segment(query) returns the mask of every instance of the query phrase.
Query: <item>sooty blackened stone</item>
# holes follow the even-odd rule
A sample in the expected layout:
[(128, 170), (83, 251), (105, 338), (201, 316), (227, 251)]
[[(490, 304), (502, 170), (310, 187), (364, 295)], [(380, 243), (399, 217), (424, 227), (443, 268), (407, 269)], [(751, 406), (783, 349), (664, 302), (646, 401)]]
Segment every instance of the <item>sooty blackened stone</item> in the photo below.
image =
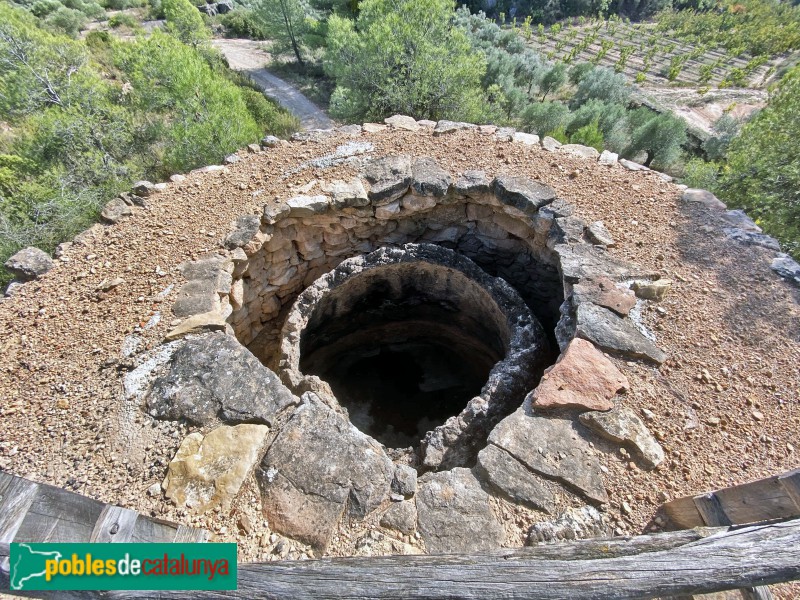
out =
[(166, 373), (154, 381), (147, 398), (147, 411), (156, 418), (175, 420), (183, 418), (195, 424), (203, 425), (219, 420), (229, 423), (261, 423), (272, 425), (277, 414), (287, 407), (299, 402), (274, 374), (235, 339), (222, 333), (214, 333), (186, 340), (172, 356)]

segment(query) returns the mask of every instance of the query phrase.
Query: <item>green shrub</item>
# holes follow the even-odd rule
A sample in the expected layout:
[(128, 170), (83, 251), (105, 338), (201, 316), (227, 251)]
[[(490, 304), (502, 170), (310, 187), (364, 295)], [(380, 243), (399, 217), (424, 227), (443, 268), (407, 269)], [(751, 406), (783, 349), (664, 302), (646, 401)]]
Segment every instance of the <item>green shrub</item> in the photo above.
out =
[(198, 9), (187, 0), (162, 0), (167, 30), (185, 44), (195, 47), (205, 44), (211, 39), (211, 33)]
[(596, 120), (580, 128), (570, 136), (570, 142), (592, 147), (602, 152), (604, 145), (604, 139), (597, 120)]
[(534, 102), (529, 104), (522, 114), (520, 119), (522, 127), (525, 131), (532, 132), (542, 135), (546, 135), (550, 132), (563, 127), (566, 123), (570, 116), (569, 109), (564, 105), (558, 102)]
[(105, 17), (105, 10), (99, 3), (89, 0), (61, 0), (65, 7), (79, 11), (87, 17), (91, 19), (97, 19)]
[(111, 28), (126, 27), (133, 29), (139, 28), (140, 26), (139, 21), (130, 14), (120, 13), (114, 15), (109, 19), (108, 23)]
[(778, 88), (767, 107), (763, 109), (742, 128), (741, 134), (732, 141), (727, 152), (727, 165), (723, 170), (720, 180), (719, 193), (730, 205), (747, 210), (751, 217), (759, 219), (766, 232), (778, 238), (796, 258), (800, 258), (800, 147), (797, 142), (800, 137), (800, 67), (794, 67), (781, 81)]
[[(52, 34), (39, 27), (34, 15), (0, 2), (0, 75), (0, 112), (13, 128), (13, 136), (0, 141), (0, 264), (23, 245), (34, 245), (48, 251), (93, 223), (102, 205), (137, 179), (159, 180), (167, 175), (220, 161), (222, 157), (268, 132), (286, 135), (296, 126), (293, 119), (247, 87), (243, 89), (228, 79), (222, 62), (216, 61), (202, 47), (195, 49), (162, 32), (123, 42), (105, 32), (91, 32), (83, 42)], [(0, 281), (7, 281), (10, 275), (0, 268)], [(14, 49), (24, 50), (24, 60)], [(210, 67), (207, 56), (216, 64)]]
[(243, 88), (242, 93), (248, 110), (262, 130), (263, 132), (280, 137), (285, 137), (300, 128), (298, 119), (286, 111), (281, 109), (272, 101), (266, 98), (262, 92), (248, 88)]
[(102, 0), (101, 3), (107, 10), (124, 10), (132, 8), (139, 8), (147, 5), (147, 0)]
[(222, 16), (220, 22), (224, 26), (226, 37), (241, 38), (247, 38), (257, 40), (263, 40), (268, 39), (268, 33), (263, 27), (260, 21), (255, 18), (251, 10), (245, 9), (237, 9)]
[(583, 79), (586, 75), (594, 69), (594, 65), (588, 62), (582, 62), (584, 63), (579, 63), (572, 67), (569, 72), (569, 81), (574, 85), (578, 85)]
[(627, 83), (624, 75), (616, 73), (609, 69), (602, 67), (597, 67), (586, 73), (578, 85), (577, 91), (569, 103), (576, 108), (591, 99), (595, 99), (617, 104), (627, 104), (630, 94), (630, 88)]
[(43, 23), (49, 29), (54, 32), (63, 33), (72, 38), (77, 38), (79, 33), (85, 26), (88, 18), (80, 11), (62, 6), (62, 7), (47, 16)]
[(569, 143), (569, 137), (566, 133), (563, 125), (553, 130), (544, 134), (551, 137), (563, 144)]
[(453, 0), (364, 0), (356, 23), (333, 15), (329, 20), (328, 50), (325, 64), (327, 73), (336, 80), (337, 87), (331, 98), (331, 111), (336, 116), (350, 122), (366, 119), (378, 119), (397, 113), (407, 114), (419, 118), (441, 119), (446, 118), (470, 121), (481, 119), (485, 103), (481, 80), (486, 68), (483, 56), (472, 52), (471, 45), (463, 30), (453, 26)]
[(709, 190), (716, 189), (719, 171), (719, 164), (714, 162), (707, 162), (699, 158), (696, 157), (688, 159), (683, 168), (683, 174), (680, 182), (692, 188), (697, 188)]
[(34, 15), (41, 19), (54, 12), (63, 6), (59, 0), (39, 0), (33, 4), (30, 9)]

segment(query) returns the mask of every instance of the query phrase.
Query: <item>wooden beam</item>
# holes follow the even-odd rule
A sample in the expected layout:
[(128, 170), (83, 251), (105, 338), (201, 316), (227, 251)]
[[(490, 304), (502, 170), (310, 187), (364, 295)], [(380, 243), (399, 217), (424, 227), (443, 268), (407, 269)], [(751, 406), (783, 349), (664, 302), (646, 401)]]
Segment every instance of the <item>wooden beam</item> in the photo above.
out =
[[(125, 599), (149, 598), (206, 600), (236, 598), (347, 600), (390, 599), (551, 600), (567, 598), (574, 600), (600, 600), (643, 599), (705, 593), (776, 583), (800, 578), (800, 519), (785, 522), (734, 528), (723, 528), (663, 533), (626, 539), (588, 540), (500, 551), (482, 555), (395, 556), (368, 558), (346, 558), (239, 565), (238, 590), (227, 592), (60, 592), (56, 595), (41, 594), (34, 597)], [(0, 573), (0, 584), (7, 586), (8, 573)], [(0, 544), (0, 557), (5, 548)]]
[(737, 525), (792, 518), (800, 516), (800, 468), (784, 474), (718, 490), (709, 494), (691, 497), (681, 497), (663, 504), (665, 513), (675, 527), (688, 528), (706, 525), (715, 526), (733, 524)]

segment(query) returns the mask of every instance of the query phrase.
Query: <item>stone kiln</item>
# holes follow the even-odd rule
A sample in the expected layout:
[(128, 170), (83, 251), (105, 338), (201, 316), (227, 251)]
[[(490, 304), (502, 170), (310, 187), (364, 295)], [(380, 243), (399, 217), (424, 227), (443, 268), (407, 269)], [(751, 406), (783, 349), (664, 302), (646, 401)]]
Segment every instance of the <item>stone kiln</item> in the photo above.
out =
[[(342, 517), (359, 520), (381, 512), (383, 525), (407, 533), (419, 531), (428, 551), (481, 550), (501, 545), (505, 534), (489, 507), (490, 493), (535, 510), (552, 511), (558, 494), (574, 494), (597, 505), (607, 500), (598, 463), (584, 428), (564, 407), (607, 410), (613, 397), (628, 382), (595, 348), (660, 364), (666, 357), (628, 314), (637, 302), (625, 282), (638, 280), (644, 290), (657, 275), (606, 254), (607, 232), (574, 216), (572, 207), (542, 183), (515, 176), (486, 177), (480, 170), (452, 176), (430, 158), (398, 155), (363, 161), (361, 175), (348, 181), (311, 182), (307, 194), (293, 197), (259, 215), (242, 216), (224, 242), (226, 252), (180, 266), (186, 280), (172, 311), (185, 320), (166, 337), (172, 341), (134, 372), (136, 378), (153, 382), (144, 395), (148, 412), (157, 418), (184, 419), (206, 426), (265, 425), (256, 473), (269, 526), (323, 553)], [(633, 447), (654, 466), (661, 450), (634, 414), (609, 418), (580, 421), (605, 436), (621, 423), (641, 434)], [(167, 493), (179, 502), (203, 511), (218, 503), (212, 489), (194, 497), (185, 490), (198, 485), (171, 467)], [(548, 378), (559, 383), (537, 387), (543, 370), (562, 351)], [(203, 453), (202, 442), (192, 439), (194, 451)], [(594, 381), (590, 389), (582, 389), (580, 381)]]
[(383, 248), (365, 256), (348, 259), (306, 289), (295, 302), (281, 331), (280, 376), (294, 389), (311, 389), (322, 395), (331, 395), (325, 381), (339, 402), (348, 409), (351, 422), (389, 447), (416, 446), (426, 433), (463, 411), (470, 400), (486, 406), (486, 415), (474, 421), (450, 460), (464, 466), (474, 459), (478, 446), (486, 437), (491, 419), (511, 413), (535, 384), (550, 353), (542, 327), (512, 287), (502, 279), (489, 276), (468, 259), (443, 247), (426, 244), (410, 244), (397, 248)]

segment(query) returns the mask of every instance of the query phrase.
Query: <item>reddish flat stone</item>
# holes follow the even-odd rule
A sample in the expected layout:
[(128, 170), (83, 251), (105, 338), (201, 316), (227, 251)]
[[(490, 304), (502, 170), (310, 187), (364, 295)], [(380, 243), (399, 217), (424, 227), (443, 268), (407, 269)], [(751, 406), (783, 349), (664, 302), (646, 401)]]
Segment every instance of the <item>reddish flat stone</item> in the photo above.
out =
[(533, 406), (541, 409), (566, 408), (576, 408), (584, 410), (603, 411), (610, 410), (614, 405), (612, 401), (617, 392), (629, 387), (627, 379), (591, 342), (577, 338), (572, 340), (558, 362), (546, 371), (539, 386), (531, 394)]
[(630, 311), (636, 304), (636, 295), (629, 289), (619, 289), (612, 280), (606, 277), (599, 277), (594, 279), (585, 280), (574, 286), (573, 291), (580, 301), (588, 301), (592, 303), (609, 309), (624, 317), (627, 316)]

